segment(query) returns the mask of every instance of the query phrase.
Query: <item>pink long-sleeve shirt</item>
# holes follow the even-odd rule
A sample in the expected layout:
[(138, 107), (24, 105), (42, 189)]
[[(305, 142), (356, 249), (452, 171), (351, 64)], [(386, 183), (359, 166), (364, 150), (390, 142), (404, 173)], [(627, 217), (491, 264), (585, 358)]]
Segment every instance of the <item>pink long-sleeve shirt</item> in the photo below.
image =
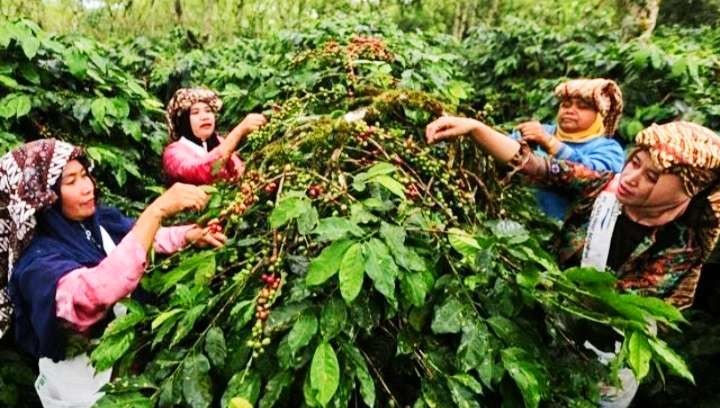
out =
[[(56, 291), (56, 316), (66, 321), (76, 331), (85, 332), (94, 324), (101, 320), (113, 305), (134, 291), (143, 275), (146, 265), (147, 252), (132, 232), (126, 235), (111, 253), (96, 266), (91, 268), (84, 267), (73, 270), (60, 279)], [(186, 245), (185, 235), (192, 225), (159, 228), (153, 243), (155, 251), (166, 254), (175, 252)]]
[[(244, 164), (236, 154), (232, 154), (221, 168), (215, 169), (216, 164), (222, 157), (222, 151), (217, 147), (208, 152), (188, 139), (183, 138), (168, 145), (163, 152), (163, 168), (169, 184), (179, 182), (197, 185), (210, 184), (218, 180), (229, 180), (241, 176), (244, 170)], [(223, 138), (219, 138), (222, 143)]]

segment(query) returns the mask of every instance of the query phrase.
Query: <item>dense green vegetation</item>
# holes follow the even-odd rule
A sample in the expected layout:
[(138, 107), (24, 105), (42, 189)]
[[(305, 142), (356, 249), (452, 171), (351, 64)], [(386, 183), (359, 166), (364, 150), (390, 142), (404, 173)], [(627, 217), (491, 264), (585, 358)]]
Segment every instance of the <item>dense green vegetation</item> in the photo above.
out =
[[(156, 299), (147, 305), (128, 301), (130, 313), (110, 324), (99, 344), (89, 345), (98, 367), (114, 366), (119, 376), (100, 406), (334, 406), (562, 406), (593, 406), (599, 383), (624, 363), (645, 379), (641, 401), (696, 405), (715, 400), (709, 356), (715, 356), (716, 321), (702, 310), (689, 311), (690, 327), (680, 313), (658, 301), (614, 293), (612, 277), (580, 268), (562, 272), (544, 249), (555, 226), (536, 213), (527, 190), (506, 188), (499, 182), (503, 175), (479, 150), (465, 142), (430, 148), (421, 140), (425, 124), (446, 111), (481, 117), (508, 131), (523, 118), (552, 119), (556, 108), (550, 92), (565, 77), (604, 75), (620, 82), (627, 104), (619, 135), (628, 142), (641, 127), (679, 117), (720, 128), (720, 29), (659, 25), (650, 40), (622, 40), (607, 18), (585, 25), (548, 15), (531, 21), (501, 16), (513, 8), (499, 5), (497, 17), (476, 18), (459, 33), (425, 2), (402, 6), (365, 5), (381, 14), (287, 21), (287, 30), (269, 30), (258, 35), (247, 27), (268, 27), (250, 21), (237, 27), (240, 37), (220, 30), (221, 10), (209, 14), (218, 31), (177, 29), (154, 37), (106, 36), (96, 25), (81, 34), (51, 34), (28, 20), (0, 24), (0, 141), (3, 153), (19, 142), (52, 135), (84, 146), (97, 164), (106, 200), (135, 214), (162, 184), (158, 158), (167, 137), (161, 108), (176, 88), (202, 84), (218, 91), (225, 102), (218, 126), (227, 130), (248, 112), (266, 112), (271, 124), (250, 137), (241, 150), (249, 171), (239, 185), (219, 185), (207, 212), (187, 219), (220, 217), (233, 241), (219, 252), (190, 251), (165, 259), (156, 256), (142, 287)], [(0, 372), (0, 403), (11, 406), (29, 405), (29, 364), (4, 344)], [(621, 356), (612, 367), (602, 367), (578, 345), (584, 340), (571, 327), (590, 322), (595, 329), (625, 333)], [(645, 321), (658, 321), (663, 329), (657, 338), (646, 326)], [(122, 33), (132, 33), (130, 22), (114, 27)], [(692, 371), (703, 393), (691, 386)], [(579, 2), (569, 2), (568, 10), (581, 10)]]

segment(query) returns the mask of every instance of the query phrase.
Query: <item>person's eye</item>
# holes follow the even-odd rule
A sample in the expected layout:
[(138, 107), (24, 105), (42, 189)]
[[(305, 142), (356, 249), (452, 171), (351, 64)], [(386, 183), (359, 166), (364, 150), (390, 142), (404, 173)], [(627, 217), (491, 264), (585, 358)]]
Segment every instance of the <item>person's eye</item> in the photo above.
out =
[(659, 177), (659, 176), (657, 173), (653, 172), (648, 172), (647, 175), (648, 179), (652, 182), (655, 183), (658, 181)]

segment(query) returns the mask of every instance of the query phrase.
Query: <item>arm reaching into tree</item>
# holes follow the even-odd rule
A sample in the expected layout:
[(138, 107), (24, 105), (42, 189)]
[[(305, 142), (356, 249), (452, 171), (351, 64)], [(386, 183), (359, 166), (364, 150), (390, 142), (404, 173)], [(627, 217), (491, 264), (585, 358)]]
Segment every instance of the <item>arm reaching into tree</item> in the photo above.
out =
[(498, 161), (502, 163), (508, 163), (517, 153), (520, 149), (521, 144), (479, 121), (474, 119), (467, 118), (446, 116), (438, 119), (429, 124), (426, 129), (426, 138), (429, 143), (434, 143), (448, 139), (453, 139), (460, 136), (469, 135), (473, 138), (473, 140)]
[(474, 119), (458, 117), (441, 117), (428, 125), (426, 129), (426, 138), (429, 144), (452, 139), (461, 136), (468, 135), (489, 154), (499, 162), (510, 167), (510, 174), (520, 172), (528, 176), (532, 181), (542, 185), (556, 187), (572, 193), (589, 194), (604, 186), (612, 177), (613, 173), (594, 171), (580, 164), (551, 157), (540, 157), (534, 154), (525, 141), (517, 141)]

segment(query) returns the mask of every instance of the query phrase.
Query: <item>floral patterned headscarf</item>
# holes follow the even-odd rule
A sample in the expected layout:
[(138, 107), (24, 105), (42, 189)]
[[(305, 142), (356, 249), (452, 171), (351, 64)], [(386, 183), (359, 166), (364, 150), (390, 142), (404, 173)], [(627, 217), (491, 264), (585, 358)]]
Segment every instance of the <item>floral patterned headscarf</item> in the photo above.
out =
[(681, 180), (686, 193), (691, 197), (708, 187), (718, 179), (720, 168), (720, 137), (708, 128), (689, 122), (680, 121), (659, 125), (653, 124), (636, 135), (635, 143), (637, 148), (647, 150), (652, 160), (659, 168), (679, 176)]
[(166, 111), (166, 118), (169, 131), (169, 137), (170, 141), (177, 141), (181, 136), (175, 126), (175, 121), (183, 112), (188, 110), (194, 103), (203, 102), (209, 105), (214, 112), (218, 112), (222, 107), (222, 100), (213, 91), (203, 88), (182, 88), (177, 90), (168, 103)]
[(646, 150), (657, 167), (680, 177), (684, 189), (688, 196), (693, 197), (702, 192), (706, 192), (710, 210), (704, 224), (702, 243), (706, 253), (712, 250), (720, 234), (720, 137), (712, 130), (691, 122), (679, 121), (660, 125), (653, 124), (639, 133), (635, 138), (636, 147), (631, 156), (641, 149)]
[(58, 197), (53, 189), (65, 166), (69, 161), (83, 156), (81, 149), (65, 142), (52, 139), (41, 139), (23, 145), (0, 158), (0, 338), (5, 334), (9, 326), (12, 313), (12, 307), (6, 289), (14, 264), (33, 237), (36, 225), (35, 213), (48, 207), (57, 201)]

